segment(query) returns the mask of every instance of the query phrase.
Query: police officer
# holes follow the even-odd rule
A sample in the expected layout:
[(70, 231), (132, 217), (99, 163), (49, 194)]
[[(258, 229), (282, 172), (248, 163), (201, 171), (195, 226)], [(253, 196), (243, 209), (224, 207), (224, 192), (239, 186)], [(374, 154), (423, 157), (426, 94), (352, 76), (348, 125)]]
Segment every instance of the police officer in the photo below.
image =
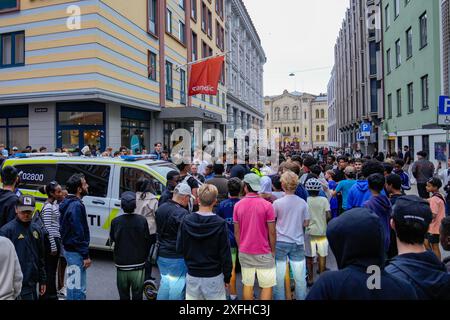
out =
[(10, 239), (14, 246), (18, 256), (23, 275), (22, 290), (19, 299), (26, 300), (38, 300), (37, 289), (37, 284), (39, 284), (39, 293), (42, 297), (46, 290), (45, 255), (45, 247), (42, 232), (38, 225), (32, 221), (33, 212), (35, 211), (35, 198), (30, 195), (21, 195), (18, 200), (16, 206), (16, 218), (8, 223), (0, 229), (0, 235)]

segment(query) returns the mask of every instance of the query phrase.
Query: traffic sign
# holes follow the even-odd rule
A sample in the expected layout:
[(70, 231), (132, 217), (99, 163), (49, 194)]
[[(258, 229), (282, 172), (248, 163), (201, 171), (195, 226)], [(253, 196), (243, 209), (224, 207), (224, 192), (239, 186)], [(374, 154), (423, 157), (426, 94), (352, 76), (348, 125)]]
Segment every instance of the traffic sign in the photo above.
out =
[(438, 125), (445, 126), (450, 126), (450, 97), (446, 96), (440, 96), (439, 98), (438, 119)]
[(365, 142), (366, 140), (365, 135), (364, 137), (363, 132), (357, 132), (357, 136), (356, 139), (357, 137), (357, 142)]
[(361, 133), (363, 137), (370, 137), (371, 133), (371, 129), (372, 129), (371, 123), (366, 123), (366, 122), (361, 124)]

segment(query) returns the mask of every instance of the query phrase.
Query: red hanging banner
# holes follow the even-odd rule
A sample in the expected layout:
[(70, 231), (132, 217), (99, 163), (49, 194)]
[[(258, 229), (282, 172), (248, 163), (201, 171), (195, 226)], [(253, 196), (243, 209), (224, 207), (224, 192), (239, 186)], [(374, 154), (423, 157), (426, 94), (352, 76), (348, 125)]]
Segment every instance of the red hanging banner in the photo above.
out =
[(221, 76), (222, 68), (224, 61), (224, 55), (219, 57), (210, 59), (191, 65), (189, 87), (189, 96), (200, 94), (211, 95), (217, 95), (218, 83)]

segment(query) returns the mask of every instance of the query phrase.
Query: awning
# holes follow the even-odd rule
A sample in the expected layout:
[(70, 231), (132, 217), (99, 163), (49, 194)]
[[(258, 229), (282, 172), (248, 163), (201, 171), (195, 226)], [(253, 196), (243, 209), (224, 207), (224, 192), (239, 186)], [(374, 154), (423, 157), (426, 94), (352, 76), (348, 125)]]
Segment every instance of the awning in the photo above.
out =
[(200, 121), (218, 123), (222, 123), (222, 115), (217, 113), (202, 109), (193, 107), (167, 107), (162, 109), (158, 116), (158, 119), (180, 121), (180, 120), (187, 121)]

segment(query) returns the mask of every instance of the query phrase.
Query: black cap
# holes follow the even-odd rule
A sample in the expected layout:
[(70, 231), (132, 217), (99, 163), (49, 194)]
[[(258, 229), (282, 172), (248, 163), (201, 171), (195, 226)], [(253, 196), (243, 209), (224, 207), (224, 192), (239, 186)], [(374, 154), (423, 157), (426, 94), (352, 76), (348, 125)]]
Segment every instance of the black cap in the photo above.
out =
[(406, 195), (398, 198), (393, 208), (393, 216), (395, 220), (402, 221), (415, 221), (419, 222), (425, 226), (429, 226), (432, 220), (432, 212), (428, 201), (424, 200), (417, 196), (413, 195)]
[(22, 195), (18, 198), (17, 205), (17, 209), (22, 212), (29, 211), (34, 212), (36, 204), (35, 197), (31, 195)]
[(127, 213), (133, 213), (136, 208), (136, 195), (134, 192), (126, 191), (128, 192), (124, 192), (121, 197), (121, 206), (124, 212)]

